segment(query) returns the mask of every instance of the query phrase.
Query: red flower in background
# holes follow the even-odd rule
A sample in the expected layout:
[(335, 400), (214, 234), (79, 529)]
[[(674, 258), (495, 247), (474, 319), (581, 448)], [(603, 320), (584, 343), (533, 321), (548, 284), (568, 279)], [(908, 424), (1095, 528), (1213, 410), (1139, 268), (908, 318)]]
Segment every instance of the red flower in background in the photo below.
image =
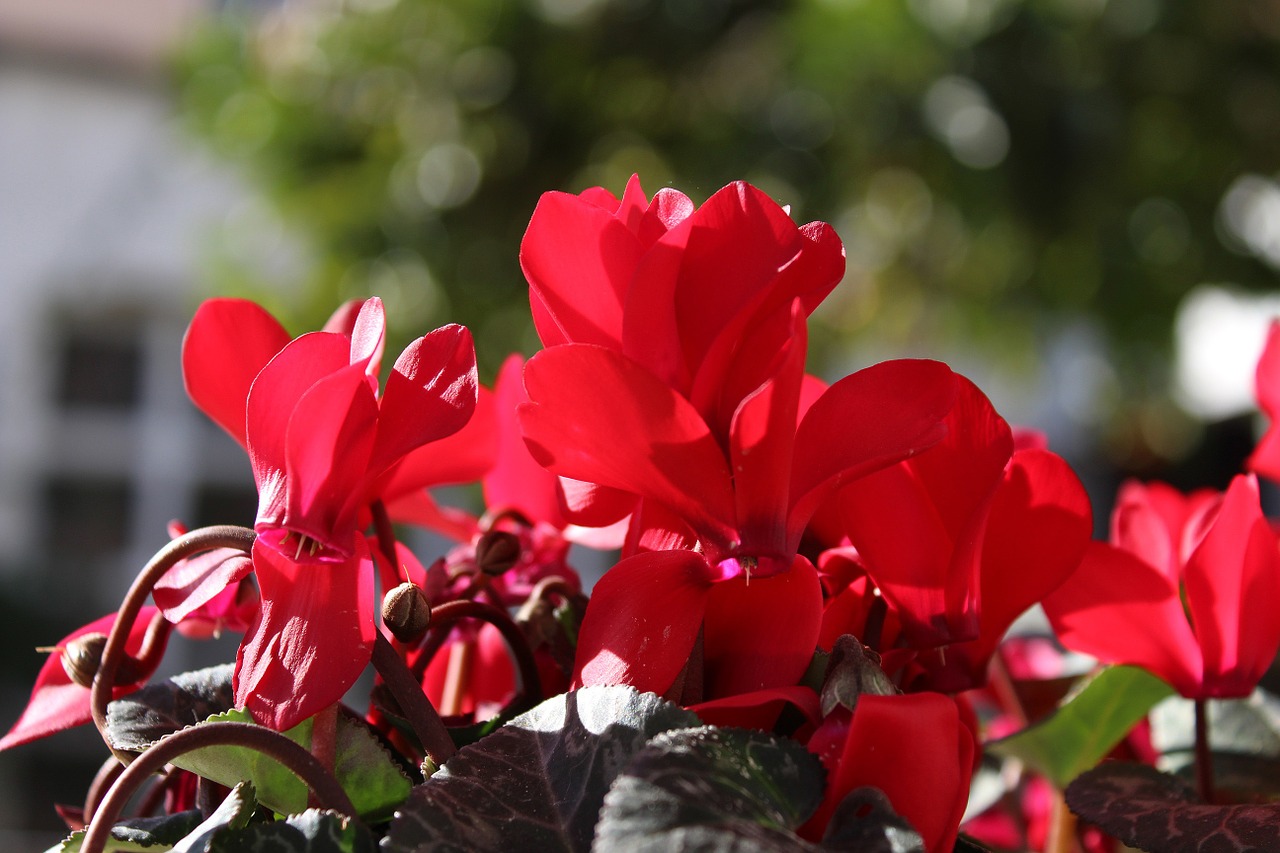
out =
[(1275, 535), (1260, 509), (1257, 480), (1251, 475), (1239, 475), (1224, 494), (1204, 491), (1183, 495), (1167, 485), (1130, 483), (1123, 485), (1112, 519), (1111, 544), (1091, 543), (1077, 572), (1043, 602), (1045, 611), (1064, 646), (1109, 662), (1140, 666), (1166, 680), (1188, 699), (1247, 697), (1274, 658), (1280, 643), (1280, 621), (1274, 617), (1280, 600), (1280, 556)]
[(458, 431), (472, 415), (478, 397), (474, 353), (468, 331), (460, 326), (446, 326), (412, 342), (396, 361), (381, 397), (377, 391), (385, 324), (380, 300), (369, 299), (356, 311), (336, 314), (333, 326), (351, 330), (313, 332), (279, 346), (280, 326), (258, 306), (238, 300), (211, 300), (196, 313), (184, 344), (184, 374), (192, 400), (247, 447), (259, 494), (253, 562), (262, 608), (236, 656), (236, 702), (274, 729), (288, 728), (338, 700), (368, 664), (374, 639), (373, 563), (361, 532), (361, 517), (407, 457), (429, 443)]
[(1259, 406), (1269, 419), (1270, 425), (1247, 462), (1246, 468), (1271, 480), (1280, 482), (1280, 321), (1273, 320), (1268, 330), (1267, 338), (1255, 372), (1255, 393)]

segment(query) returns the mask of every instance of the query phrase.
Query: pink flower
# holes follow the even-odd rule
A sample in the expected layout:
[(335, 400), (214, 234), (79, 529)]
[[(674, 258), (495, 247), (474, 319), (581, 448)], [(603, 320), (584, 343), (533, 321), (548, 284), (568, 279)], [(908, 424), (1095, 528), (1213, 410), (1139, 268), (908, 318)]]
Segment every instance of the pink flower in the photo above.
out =
[(1092, 543), (1077, 573), (1044, 600), (1044, 608), (1064, 645), (1107, 662), (1140, 666), (1166, 680), (1188, 699), (1247, 697), (1274, 658), (1280, 643), (1280, 622), (1274, 615), (1280, 596), (1280, 558), (1275, 535), (1260, 511), (1257, 480), (1253, 475), (1239, 475), (1224, 494), (1203, 491), (1184, 496), (1167, 485), (1130, 482), (1122, 488), (1112, 519), (1111, 544)]

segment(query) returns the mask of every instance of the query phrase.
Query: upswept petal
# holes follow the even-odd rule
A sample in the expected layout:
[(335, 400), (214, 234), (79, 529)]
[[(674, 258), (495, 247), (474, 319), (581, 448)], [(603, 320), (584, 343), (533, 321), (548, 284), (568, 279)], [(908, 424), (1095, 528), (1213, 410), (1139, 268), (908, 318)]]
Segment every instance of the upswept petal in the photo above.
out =
[(364, 302), (357, 314), (351, 330), (350, 363), (355, 364), (359, 363), (365, 365), (365, 372), (373, 383), (375, 394), (385, 345), (385, 310), (381, 299), (372, 296)]
[(1042, 600), (1044, 610), (1062, 643), (1072, 649), (1096, 657), (1105, 662), (1140, 666), (1171, 683), (1183, 696), (1196, 696), (1201, 683), (1203, 667), (1200, 650), (1183, 610), (1177, 582), (1131, 553), (1100, 542), (1090, 542), (1078, 569), (1058, 588)]
[(291, 336), (267, 311), (255, 303), (241, 299), (212, 299), (204, 302), (196, 312), (185, 334), (182, 347), (183, 375), (187, 393), (196, 405), (242, 445), (246, 445), (246, 401), (255, 378), (274, 356), (290, 342)]
[(477, 404), (478, 382), (473, 341), (469, 329), (450, 323), (412, 342), (397, 359), (386, 385), (378, 417), (377, 439), (370, 465), (370, 476), (376, 476), (418, 447), (457, 432), (471, 417)]
[(585, 344), (568, 344), (540, 352), (526, 364), (525, 381), (530, 403), (522, 405), (517, 413), (527, 445), (536, 462), (558, 475), (626, 491), (661, 503), (680, 514), (705, 537), (723, 542), (733, 538), (733, 485), (725, 457), (703, 421), (688, 402), (646, 370), (615, 351)]
[(805, 525), (825, 497), (846, 482), (919, 453), (943, 438), (947, 432), (943, 422), (957, 395), (956, 375), (943, 363), (925, 360), (897, 360), (884, 362), (856, 372), (831, 385), (809, 409), (797, 428), (790, 494), (791, 508), (788, 520), (789, 535), (797, 543)]
[(1146, 484), (1128, 480), (1120, 488), (1112, 515), (1110, 540), (1113, 545), (1139, 557), (1166, 575), (1175, 586), (1179, 582), (1182, 564), (1179, 552), (1179, 541), (1186, 517), (1185, 500), (1182, 495), (1166, 485), (1158, 483)]
[(357, 362), (315, 383), (294, 406), (287, 431), (286, 466), (286, 510), (283, 519), (259, 519), (256, 529), (281, 525), (289, 532), (302, 534), (334, 550), (344, 560), (348, 558), (349, 533), (356, 528), (356, 515), (365, 502), (366, 475), (378, 420), (377, 402), (365, 379), (364, 365)]
[(253, 558), (262, 601), (260, 614), (239, 648), (234, 678), (236, 705), (245, 708), (260, 723), (281, 732), (339, 701), (367, 666), (370, 659), (376, 629), (373, 614), (374, 566), (362, 538), (356, 535), (352, 558), (344, 563), (302, 564), (292, 561), (259, 540), (254, 543)]
[(797, 556), (789, 570), (767, 578), (739, 578), (716, 583), (706, 603), (704, 650), (706, 696), (710, 699), (797, 684), (812, 659), (819, 635), (823, 600), (817, 571), (807, 559)]
[[(783, 270), (810, 244), (787, 213), (762, 191), (740, 181), (722, 188), (651, 247), (635, 272), (636, 285), (626, 293), (623, 351), (680, 391), (689, 393), (695, 376), (718, 336), (730, 325), (740, 331), (750, 324), (755, 312), (746, 309), (775, 287)], [(786, 312), (793, 293), (777, 293), (777, 309)], [(814, 289), (811, 282), (800, 279), (793, 283), (782, 277), (782, 282), (805, 290)], [(823, 284), (828, 290), (840, 279), (838, 275)]]
[(797, 304), (792, 312), (793, 336), (784, 345), (770, 379), (743, 400), (734, 414), (729, 434), (730, 459), (734, 475), (734, 491), (737, 527), (741, 538), (740, 553), (787, 558), (789, 549), (787, 530), (788, 495), (800, 391), (803, 380), (807, 338), (804, 317)]
[(334, 311), (326, 321), (321, 330), (327, 332), (342, 334), (351, 338), (357, 320), (364, 306), (366, 300), (356, 298), (345, 301)]
[[(724, 409), (723, 388), (737, 384), (755, 388), (769, 372), (768, 367), (778, 350), (793, 333), (789, 317), (796, 312), (796, 302), (802, 317), (807, 317), (840, 280), (845, 269), (845, 254), (839, 237), (824, 223), (811, 223), (799, 229), (801, 240), (799, 254), (782, 268), (771, 283), (754, 294), (749, 301), (714, 325), (716, 334), (701, 356), (691, 356), (691, 363), (696, 366), (690, 398), (701, 412), (709, 413), (714, 405)], [(730, 413), (742, 395), (730, 395), (727, 407)]]
[(431, 487), (476, 482), (492, 469), (496, 455), (500, 428), (498, 414), (492, 392), (480, 386), (474, 414), (461, 429), (409, 452), (380, 483), (379, 493), (388, 506), (413, 492)]
[(570, 523), (584, 527), (595, 528), (611, 526), (623, 521), (634, 512), (638, 500), (633, 493), (601, 486), (570, 478), (559, 477), (558, 481), (563, 513)]
[(1269, 427), (1246, 463), (1246, 468), (1274, 481), (1280, 481), (1280, 321), (1274, 319), (1269, 327), (1265, 344), (1255, 372), (1255, 393), (1259, 407), (1269, 420)]
[(988, 515), (981, 560), (981, 615), (978, 639), (946, 648), (944, 667), (930, 674), (930, 688), (944, 692), (957, 692), (984, 684), (987, 663), (1009, 626), (1020, 615), (1067, 580), (1077, 568), (1090, 541), (1093, 521), (1090, 502), (1083, 486), (1066, 461), (1046, 450), (1033, 449), (1016, 452), (1006, 469)]
[(913, 645), (926, 647), (975, 638), (978, 630), (976, 613), (951, 608), (956, 588), (977, 592), (978, 566), (976, 559), (952, 562), (959, 531), (949, 532), (919, 473), (907, 465), (896, 465), (867, 475), (841, 490), (838, 496), (845, 528), (867, 571), (900, 618)]
[(246, 444), (259, 493), (259, 519), (283, 514), (285, 501), (284, 482), (287, 465), (287, 432), (290, 419), (298, 402), (311, 387), (324, 378), (349, 366), (349, 340), (340, 334), (320, 332), (303, 335), (286, 345), (257, 376), (248, 395)]
[(501, 414), (499, 439), (497, 446), (494, 466), (484, 478), (483, 485), (486, 506), (492, 509), (516, 508), (532, 520), (545, 522), (561, 530), (566, 526), (559, 495), (558, 478), (536, 463), (527, 448), (513, 415), (519, 405), (528, 401), (523, 384), (524, 359), (517, 354), (506, 359), (495, 382), (494, 393), (495, 404)]
[(626, 292), (644, 250), (638, 238), (621, 219), (599, 205), (567, 193), (551, 192), (541, 195), (520, 247), (520, 264), (530, 288), (554, 325), (544, 337), (542, 321), (536, 327), (547, 346), (560, 339), (618, 347), (622, 337), (622, 309)]
[[(0, 741), (0, 751), (28, 743), (91, 721), (90, 690), (73, 683), (62, 666), (60, 652), (55, 651), (47, 658), (38, 675), (28, 704), (19, 719)], [(126, 643), (125, 650), (132, 654), (138, 653), (146, 632), (157, 610), (145, 605), (139, 612)], [(60, 640), (54, 647), (59, 649), (78, 637), (91, 633), (109, 634), (118, 614), (113, 612), (78, 629)], [(140, 687), (140, 684), (117, 686), (112, 693), (116, 699)]]
[(700, 628), (711, 584), (706, 563), (700, 555), (690, 551), (645, 552), (623, 560), (607, 571), (594, 587), (579, 634), (573, 686), (628, 684), (643, 692), (665, 693), (687, 662)]
[(956, 374), (957, 401), (943, 421), (947, 432), (938, 443), (919, 454), (849, 484), (840, 492), (840, 504), (848, 536), (863, 558), (869, 574), (898, 611), (914, 646), (926, 647), (976, 639), (978, 630), (980, 548), (990, 502), (1012, 452), (1012, 432), (982, 392), (969, 380)]
[(1203, 697), (1242, 698), (1249, 695), (1275, 657), (1280, 641), (1280, 619), (1275, 618), (1275, 609), (1280, 603), (1280, 555), (1275, 536), (1260, 509), (1257, 478), (1252, 475), (1237, 475), (1229, 487), (1209, 531), (1189, 559), (1184, 572), (1186, 600), (1204, 662)]

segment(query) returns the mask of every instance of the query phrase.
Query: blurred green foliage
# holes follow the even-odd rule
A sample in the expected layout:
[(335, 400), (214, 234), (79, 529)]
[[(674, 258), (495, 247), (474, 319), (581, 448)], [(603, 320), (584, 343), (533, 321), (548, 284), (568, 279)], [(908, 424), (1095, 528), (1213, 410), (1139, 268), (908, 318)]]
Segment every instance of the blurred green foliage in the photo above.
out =
[[(726, 182), (745, 177), (790, 205), (797, 220), (826, 219), (845, 237), (849, 258), (848, 278), (819, 316), (818, 353), (830, 357), (848, 340), (870, 339), (936, 353), (961, 340), (1011, 364), (1032, 365), (1036, 340), (1055, 324), (1084, 316), (1098, 323), (1133, 394), (1161, 394), (1172, 316), (1188, 289), (1208, 280), (1256, 290), (1273, 286), (1280, 257), (1280, 212), (1266, 217), (1280, 158), (1280, 10), (1275, 2), (1140, 0), (405, 0), (316, 0), (272, 6), (249, 16), (223, 12), (205, 28), (184, 57), (181, 92), (187, 117), (218, 151), (244, 164), (307, 247), (304, 299), (271, 305), (299, 327), (318, 324), (338, 299), (379, 293), (389, 300), (394, 333), (404, 337), (446, 321), (466, 322), (477, 335), (482, 371), (490, 377), (508, 350), (534, 348), (516, 251), (539, 193), (602, 184), (619, 193), (631, 172), (639, 173), (648, 192), (671, 183), (700, 201)], [(240, 245), (261, 235), (251, 225), (227, 229), (214, 270), (218, 288), (270, 297), (269, 277)]]

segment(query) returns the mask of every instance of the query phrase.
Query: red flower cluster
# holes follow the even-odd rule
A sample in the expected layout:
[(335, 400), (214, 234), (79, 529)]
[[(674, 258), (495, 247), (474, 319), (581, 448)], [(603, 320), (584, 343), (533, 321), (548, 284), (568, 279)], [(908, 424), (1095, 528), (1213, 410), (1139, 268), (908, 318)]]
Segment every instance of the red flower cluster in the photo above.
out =
[[(1236, 477), (1226, 492), (1183, 495), (1162, 484), (1124, 486), (1108, 543), (1090, 542), (1092, 509), (1079, 479), (1037, 436), (1016, 434), (977, 386), (938, 361), (886, 360), (829, 384), (805, 372), (809, 316), (844, 276), (844, 249), (829, 225), (795, 225), (786, 210), (747, 183), (732, 183), (699, 207), (672, 189), (648, 199), (634, 177), (620, 199), (602, 189), (544, 195), (533, 214), (520, 254), (543, 352), (506, 362), (493, 391), (479, 387), (470, 334), (448, 325), (410, 343), (380, 387), (385, 317), (377, 298), (344, 306), (323, 330), (293, 338), (262, 308), (242, 300), (210, 300), (199, 309), (186, 336), (183, 363), (188, 392), (248, 453), (259, 495), (251, 557), (233, 549), (211, 551), (175, 565), (154, 592), (160, 615), (196, 634), (225, 627), (247, 631), (235, 664), (235, 701), (265, 725), (284, 730), (336, 704), (368, 665), (379, 641), (374, 590), (413, 580), (432, 605), (479, 604), (498, 614), (485, 628), (462, 622), (426, 641), (396, 647), (430, 699), (455, 720), (503, 705), (532, 666), (543, 689), (623, 683), (676, 700), (712, 723), (773, 729), (780, 722), (828, 768), (827, 794), (802, 833), (817, 840), (846, 794), (864, 785), (879, 787), (935, 853), (953, 849), (977, 756), (977, 721), (955, 694), (982, 686), (1003, 635), (1018, 615), (1041, 602), (1063, 644), (1104, 661), (1144, 666), (1191, 698), (1246, 696), (1280, 647), (1280, 622), (1263, 613), (1280, 599), (1280, 555), (1252, 474)], [(519, 673), (502, 651), (508, 610), (544, 593), (573, 602), (581, 591), (568, 559), (570, 541), (623, 551), (596, 585), (569, 651), (523, 621), (535, 661)], [(88, 719), (87, 694), (50, 662), (27, 712), (0, 749)], [(842, 664), (813, 667), (854, 635), (889, 687), (852, 696), (837, 686)], [(392, 538), (386, 511), (397, 520), (429, 526), (458, 540), (455, 549), (426, 567)], [(479, 517), (435, 504), (425, 487), (481, 480), (488, 511)], [(1280, 414), (1280, 332), (1276, 330), (1257, 376), (1263, 409)], [(1273, 426), (1250, 463), (1263, 476), (1280, 476), (1280, 441)]]

